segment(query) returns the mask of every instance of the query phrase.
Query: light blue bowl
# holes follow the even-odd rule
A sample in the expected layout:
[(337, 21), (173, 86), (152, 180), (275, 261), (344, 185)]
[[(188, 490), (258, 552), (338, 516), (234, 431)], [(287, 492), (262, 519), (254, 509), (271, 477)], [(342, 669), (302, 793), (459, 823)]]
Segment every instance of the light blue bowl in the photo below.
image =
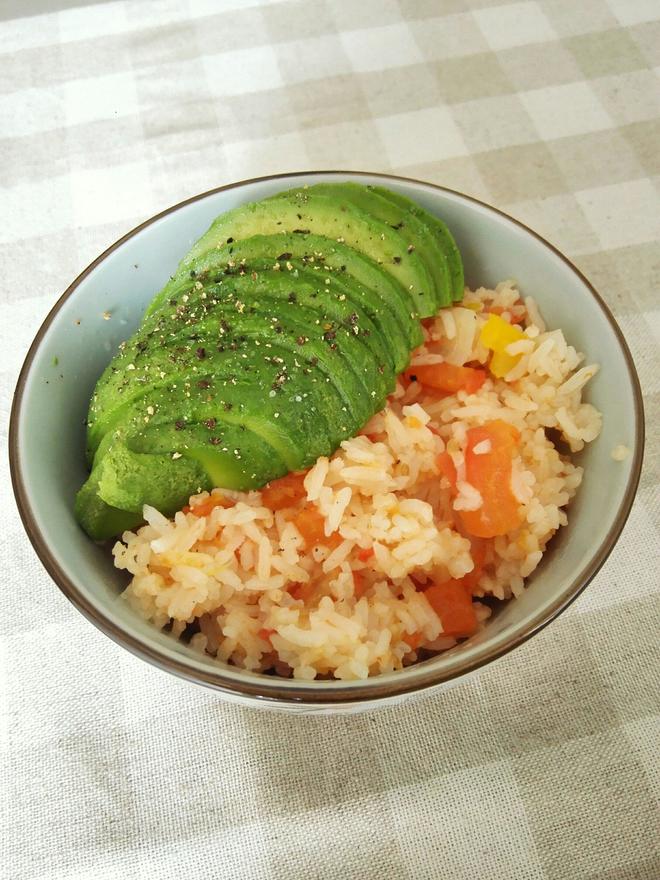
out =
[[(177, 675), (214, 688), (227, 697), (249, 703), (311, 711), (362, 708), (454, 682), (515, 647), (556, 617), (583, 589), (609, 556), (630, 511), (641, 469), (644, 430), (641, 392), (629, 350), (611, 314), (587, 280), (554, 248), (530, 230), (492, 207), (450, 190), (404, 178), (341, 172), (321, 172), (266, 177), (222, 187), (186, 201), (141, 224), (96, 259), (69, 287), (51, 311), (30, 348), (17, 385), (11, 417), (10, 454), (13, 486), (25, 528), (41, 561), (62, 591), (96, 626), (133, 653)], [(90, 542), (73, 517), (73, 497), (86, 476), (84, 451), (84, 420), (94, 384), (119, 343), (134, 331), (149, 300), (163, 285), (184, 254), (218, 214), (244, 202), (261, 199), (287, 187), (337, 178), (387, 186), (412, 198), (447, 221), (462, 251), (469, 286), (493, 286), (502, 279), (515, 278), (525, 294), (534, 295), (549, 326), (563, 329), (570, 343), (602, 368), (589, 387), (588, 398), (605, 416), (601, 435), (579, 458), (585, 469), (584, 483), (569, 511), (569, 527), (560, 530), (522, 597), (503, 606), (480, 634), (443, 654), (402, 671), (359, 682), (300, 682), (249, 673), (202, 656), (145, 623), (117, 598), (126, 580), (113, 566), (109, 551)], [(613, 462), (610, 451), (621, 443), (631, 450), (625, 462)]]

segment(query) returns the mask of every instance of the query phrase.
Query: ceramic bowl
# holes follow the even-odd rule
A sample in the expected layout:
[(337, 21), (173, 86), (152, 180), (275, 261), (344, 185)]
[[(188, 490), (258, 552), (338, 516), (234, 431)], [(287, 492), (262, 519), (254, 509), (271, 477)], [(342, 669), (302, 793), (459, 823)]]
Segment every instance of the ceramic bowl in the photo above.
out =
[[(266, 177), (217, 188), (178, 204), (135, 228), (101, 255), (71, 284), (46, 318), (29, 351), (17, 385), (11, 418), (10, 453), (14, 490), (27, 534), (50, 576), (76, 607), (107, 635), (138, 656), (173, 674), (212, 688), (228, 698), (256, 705), (312, 711), (354, 710), (394, 701), (424, 690), (447, 686), (518, 646), (560, 614), (589, 583), (611, 552), (630, 511), (640, 472), (643, 446), (643, 413), (638, 379), (623, 335), (597, 292), (565, 257), (531, 230), (490, 206), (457, 192), (409, 179), (372, 174), (321, 172)], [(119, 343), (134, 331), (151, 296), (161, 288), (181, 258), (217, 215), (246, 201), (258, 200), (290, 186), (341, 179), (384, 185), (401, 192), (443, 217), (453, 232), (464, 257), (467, 284), (491, 286), (504, 279), (515, 278), (524, 293), (535, 296), (549, 326), (563, 329), (570, 343), (602, 368), (589, 386), (588, 399), (604, 414), (603, 434), (578, 457), (585, 470), (583, 485), (569, 511), (569, 525), (558, 533), (523, 596), (502, 606), (480, 634), (441, 655), (401, 671), (355, 682), (302, 682), (249, 673), (200, 655), (139, 619), (118, 596), (125, 583), (124, 574), (114, 570), (108, 548), (95, 545), (79, 528), (73, 516), (73, 496), (85, 478), (83, 423), (93, 386)], [(621, 443), (631, 450), (624, 462), (614, 462), (610, 451)]]

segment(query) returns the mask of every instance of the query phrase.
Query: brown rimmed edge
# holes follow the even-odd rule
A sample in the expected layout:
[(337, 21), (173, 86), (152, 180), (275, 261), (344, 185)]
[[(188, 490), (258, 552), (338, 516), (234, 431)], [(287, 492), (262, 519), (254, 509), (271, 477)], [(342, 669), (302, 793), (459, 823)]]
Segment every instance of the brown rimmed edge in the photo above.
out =
[[(19, 375), (11, 408), (9, 432), (9, 456), (12, 484), (20, 516), (30, 542), (47, 572), (69, 601), (91, 622), (114, 641), (145, 661), (180, 677), (230, 695), (282, 706), (293, 705), (316, 707), (373, 701), (381, 698), (400, 697), (451, 681), (475, 671), (522, 644), (545, 627), (576, 599), (596, 575), (610, 554), (629, 516), (641, 474), (645, 431), (642, 393), (633, 360), (623, 334), (603, 299), (579, 269), (548, 241), (521, 222), (485, 202), (447, 187), (397, 175), (361, 171), (329, 170), (271, 174), (224, 185), (186, 199), (148, 219), (128, 232), (96, 258), (68, 287), (47, 315), (29, 349)], [(408, 682), (405, 670), (399, 673), (400, 680), (379, 683), (378, 677), (350, 686), (324, 687), (325, 682), (314, 683), (312, 687), (278, 687), (277, 679), (266, 677), (238, 679), (224, 677), (220, 668), (216, 674), (194, 668), (179, 660), (164, 656), (159, 650), (127, 633), (99, 612), (62, 570), (38, 529), (22, 478), (18, 438), (19, 415), (27, 377), (39, 345), (62, 306), (86, 277), (113, 252), (149, 225), (189, 204), (220, 192), (256, 183), (307, 176), (322, 175), (377, 177), (406, 184), (416, 184), (459, 197), (496, 213), (537, 239), (564, 262), (580, 279), (601, 309), (617, 338), (625, 359), (634, 393), (635, 427), (635, 455), (626, 491), (611, 527), (595, 555), (551, 607), (535, 617), (523, 632), (516, 634), (506, 643), (486, 651), (475, 661), (467, 661), (445, 673), (429, 668), (426, 674), (417, 674), (414, 681)]]

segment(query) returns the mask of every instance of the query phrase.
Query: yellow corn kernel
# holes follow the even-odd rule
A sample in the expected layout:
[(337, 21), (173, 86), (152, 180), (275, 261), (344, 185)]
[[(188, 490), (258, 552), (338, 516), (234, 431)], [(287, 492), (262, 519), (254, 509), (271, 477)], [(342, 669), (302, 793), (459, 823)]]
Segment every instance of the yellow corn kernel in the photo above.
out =
[(502, 378), (519, 362), (521, 355), (512, 356), (506, 352), (507, 346), (526, 337), (519, 327), (510, 324), (498, 315), (490, 314), (480, 334), (480, 342), (487, 348), (493, 351), (489, 366), (490, 371), (496, 378)]
[(488, 365), (491, 373), (497, 378), (501, 378), (507, 375), (508, 372), (515, 367), (520, 359), (521, 355), (514, 356), (510, 355), (505, 352), (494, 352)]
[(523, 339), (525, 335), (519, 327), (510, 324), (498, 315), (490, 314), (480, 334), (480, 341), (486, 347), (496, 352), (504, 352), (507, 346), (512, 343)]

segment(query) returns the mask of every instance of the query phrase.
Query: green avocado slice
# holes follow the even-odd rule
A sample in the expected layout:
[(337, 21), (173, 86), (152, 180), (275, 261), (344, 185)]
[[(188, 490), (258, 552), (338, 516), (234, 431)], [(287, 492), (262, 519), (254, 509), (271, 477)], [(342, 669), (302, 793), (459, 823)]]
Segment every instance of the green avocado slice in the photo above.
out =
[(171, 514), (184, 505), (192, 492), (213, 488), (213, 484), (200, 464), (190, 459), (172, 459), (171, 455), (138, 454), (128, 449), (121, 432), (108, 435), (96, 458), (91, 474), (77, 494), (75, 504), (76, 517), (87, 533), (95, 540), (104, 540), (125, 530), (134, 528), (143, 521), (142, 510), (144, 504), (150, 504), (164, 513)]
[(297, 190), (264, 201), (243, 205), (218, 217), (180, 264), (174, 277), (189, 276), (199, 257), (226, 243), (258, 234), (272, 234), (286, 232), (303, 234), (314, 233), (336, 239), (373, 259), (398, 280), (411, 296), (411, 310), (424, 319), (436, 313), (436, 301), (433, 282), (421, 258), (414, 252), (408, 253), (400, 235), (387, 224), (379, 221), (352, 205), (340, 206), (334, 197)]
[(459, 303), (463, 298), (465, 285), (463, 264), (461, 254), (451, 233), (446, 225), (440, 218), (423, 208), (415, 202), (400, 194), (385, 188), (375, 186), (373, 190), (389, 201), (419, 218), (430, 228), (445, 253), (451, 279), (452, 293), (452, 300)]
[(351, 204), (380, 221), (387, 224), (401, 236), (406, 253), (415, 251), (423, 261), (433, 282), (435, 295), (435, 309), (452, 303), (452, 284), (446, 255), (428, 226), (415, 214), (386, 198), (372, 187), (350, 182), (342, 183), (321, 183), (312, 186), (306, 191), (336, 198), (340, 206)]
[[(88, 436), (91, 455), (107, 431), (117, 425), (129, 404), (143, 397), (145, 389), (166, 385), (185, 374), (212, 369), (219, 348), (240, 347), (238, 366), (242, 366), (261, 341), (288, 347), (300, 360), (313, 358), (315, 367), (322, 365), (330, 381), (343, 398), (350, 424), (360, 428), (395, 385), (392, 357), (375, 325), (344, 292), (340, 282), (327, 284), (310, 270), (300, 269), (295, 278), (285, 273), (263, 270), (249, 275), (227, 276), (222, 284), (191, 292), (188, 302), (174, 311), (152, 315), (133, 338), (127, 342), (99, 382), (89, 413)], [(200, 352), (204, 352), (204, 361), (197, 360)], [(288, 300), (294, 291), (295, 303)]]
[[(272, 235), (257, 235), (221, 246), (201, 256), (188, 274), (174, 279), (155, 297), (145, 313), (145, 318), (161, 309), (164, 304), (177, 303), (180, 296), (192, 293), (196, 285), (222, 281), (229, 264), (240, 264), (241, 259), (270, 258), (284, 268), (289, 260), (301, 260), (310, 268), (321, 267), (325, 270), (348, 275), (379, 297), (382, 309), (389, 311), (400, 328), (399, 334), (405, 338), (407, 350), (420, 346), (423, 339), (420, 322), (411, 311), (411, 298), (400, 282), (370, 258), (348, 246), (323, 236), (295, 233), (281, 233)], [(407, 351), (404, 366), (410, 356)]]
[[(218, 273), (238, 268), (249, 275), (252, 268), (278, 268), (283, 276), (300, 266), (324, 280), (329, 275), (336, 287), (364, 310), (374, 323), (380, 333), (390, 343), (395, 372), (400, 373), (409, 362), (411, 348), (419, 344), (423, 338), (419, 321), (411, 317), (399, 295), (400, 285), (372, 261), (351, 249), (319, 236), (278, 235), (274, 236), (258, 236), (238, 241), (214, 251), (212, 256), (214, 267), (211, 272), (204, 257), (198, 275), (204, 284), (209, 276), (223, 279)], [(273, 264), (272, 253), (278, 253), (278, 258)]]

